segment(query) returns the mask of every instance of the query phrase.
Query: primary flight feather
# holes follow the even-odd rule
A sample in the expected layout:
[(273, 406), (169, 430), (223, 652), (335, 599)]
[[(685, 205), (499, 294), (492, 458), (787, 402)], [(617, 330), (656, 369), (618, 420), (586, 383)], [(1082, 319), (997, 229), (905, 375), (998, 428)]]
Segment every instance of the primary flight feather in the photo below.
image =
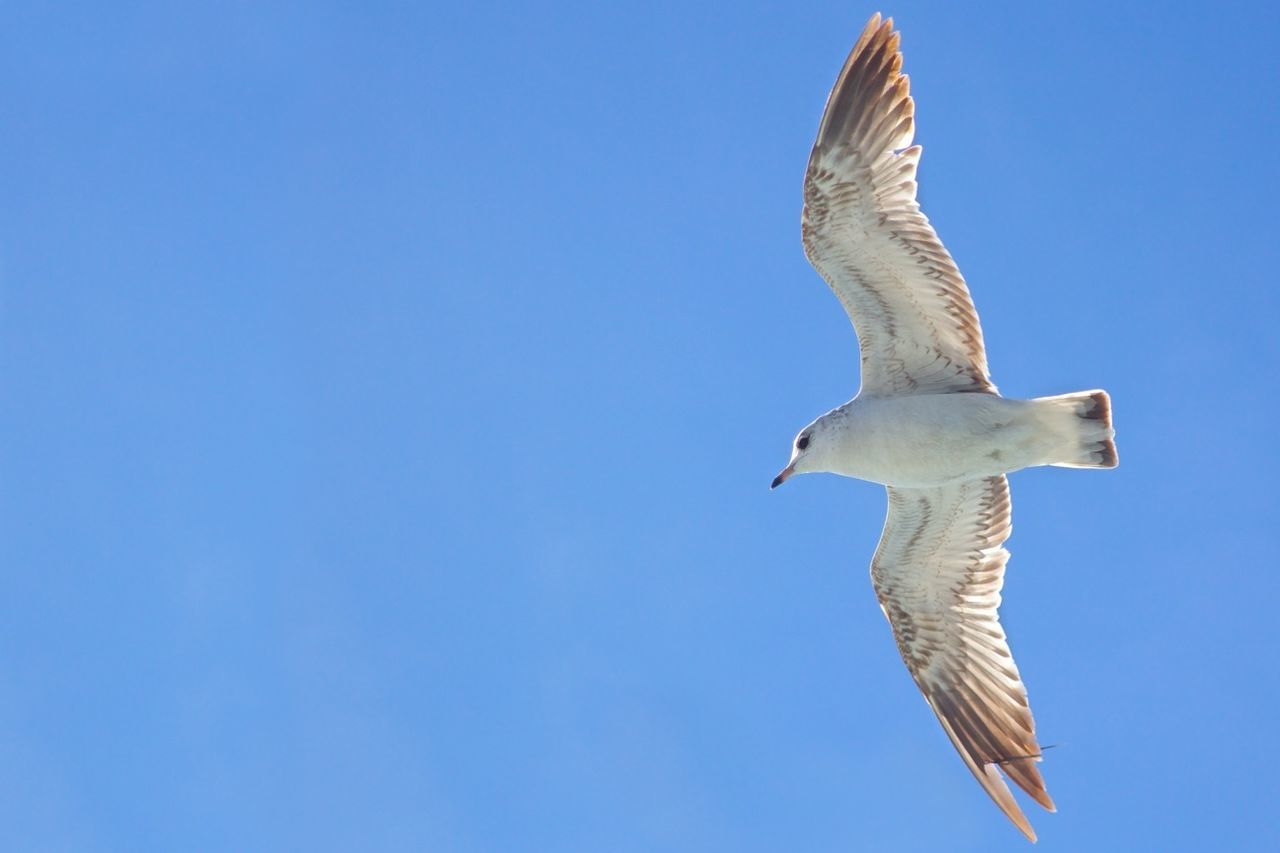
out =
[(889, 510), (871, 568), (873, 586), (909, 671), (970, 771), (1013, 823), (1033, 842), (1037, 836), (1006, 785), (1005, 775), (1045, 808), (1055, 810), (1038, 769), (1040, 754), (1026, 692), (997, 616), (1011, 526), (1007, 473), (1034, 465), (1109, 469), (1117, 464), (1109, 396), (1098, 390), (1027, 400), (1001, 398), (989, 374), (981, 327), (965, 281), (916, 201), (920, 146), (914, 144), (914, 105), (892, 21), (873, 16), (847, 58), (827, 101), (805, 176), (802, 233), (806, 256), (836, 294), (854, 324), (860, 344), (862, 384), (857, 397), (804, 427), (794, 442), (790, 462), (772, 483), (775, 487), (796, 473), (826, 471), (886, 484)]

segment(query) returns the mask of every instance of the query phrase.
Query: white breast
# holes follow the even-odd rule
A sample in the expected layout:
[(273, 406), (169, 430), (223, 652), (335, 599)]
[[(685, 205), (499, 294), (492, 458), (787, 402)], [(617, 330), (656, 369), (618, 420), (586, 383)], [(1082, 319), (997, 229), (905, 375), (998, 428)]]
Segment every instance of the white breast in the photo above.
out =
[(1034, 463), (1039, 449), (1027, 445), (1037, 432), (1024, 402), (981, 393), (968, 393), (856, 399), (846, 406), (832, 472), (888, 485), (911, 488), (939, 486), (1013, 471)]

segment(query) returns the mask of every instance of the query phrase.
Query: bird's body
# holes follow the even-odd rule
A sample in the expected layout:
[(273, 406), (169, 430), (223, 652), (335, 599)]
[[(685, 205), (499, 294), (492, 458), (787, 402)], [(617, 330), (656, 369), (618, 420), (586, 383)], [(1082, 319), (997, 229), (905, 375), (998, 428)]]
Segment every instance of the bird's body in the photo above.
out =
[(986, 393), (965, 393), (855, 398), (818, 420), (830, 435), (829, 448), (814, 448), (812, 463), (826, 471), (899, 488), (919, 488), (948, 485), (967, 480), (1005, 474), (1037, 465), (1064, 464), (1077, 457), (1080, 431), (1074, 412), (1057, 404), (1055, 400), (1017, 400)]
[(892, 23), (875, 15), (867, 25), (840, 72), (824, 111), (805, 177), (802, 234), (806, 255), (834, 292), (854, 323), (860, 343), (862, 388), (854, 399), (814, 421), (797, 435), (789, 464), (772, 483), (775, 487), (796, 473), (831, 472), (883, 484), (888, 491), (888, 515), (871, 566), (873, 586), (907, 667), (964, 762), (999, 807), (1031, 841), (1036, 836), (1005, 783), (1005, 775), (1045, 808), (1055, 808), (1037, 768), (1040, 755), (1027, 695), (997, 616), (1012, 522), (1007, 473), (1038, 465), (1109, 469), (1117, 464), (1110, 400), (1102, 390), (1023, 400), (1003, 399), (990, 377), (981, 327), (965, 280), (915, 200), (921, 148), (914, 144), (914, 107)]

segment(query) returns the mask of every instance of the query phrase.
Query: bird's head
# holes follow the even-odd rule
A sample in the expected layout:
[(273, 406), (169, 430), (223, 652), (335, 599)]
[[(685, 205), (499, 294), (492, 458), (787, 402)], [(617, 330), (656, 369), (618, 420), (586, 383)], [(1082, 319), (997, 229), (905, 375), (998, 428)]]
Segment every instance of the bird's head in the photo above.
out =
[(775, 488), (790, 478), (793, 474), (814, 472), (828, 470), (825, 460), (831, 444), (828, 416), (824, 415), (800, 431), (794, 440), (789, 463), (773, 481), (770, 488)]

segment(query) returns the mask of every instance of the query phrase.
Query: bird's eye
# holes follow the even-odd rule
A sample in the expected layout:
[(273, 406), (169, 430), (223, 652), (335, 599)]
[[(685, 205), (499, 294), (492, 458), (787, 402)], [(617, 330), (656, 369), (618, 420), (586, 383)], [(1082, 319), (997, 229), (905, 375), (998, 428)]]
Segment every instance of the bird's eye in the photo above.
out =
[(810, 439), (809, 435), (801, 435), (796, 442), (796, 446), (798, 450), (803, 451), (807, 449)]

